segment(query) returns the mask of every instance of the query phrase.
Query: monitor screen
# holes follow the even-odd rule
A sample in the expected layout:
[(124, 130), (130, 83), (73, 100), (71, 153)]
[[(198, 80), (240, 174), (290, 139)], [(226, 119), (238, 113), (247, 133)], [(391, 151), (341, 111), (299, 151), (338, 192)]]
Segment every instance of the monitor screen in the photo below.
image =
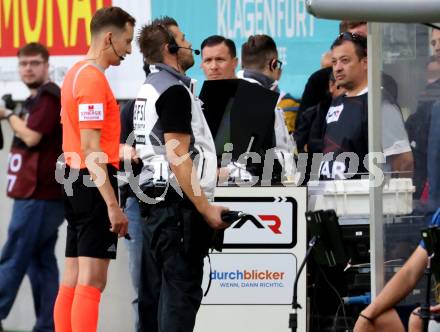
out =
[(199, 98), (203, 103), (203, 112), (214, 139), (216, 147), (217, 155), (220, 161), (226, 143), (232, 143), (232, 157), (234, 161), (239, 160), (245, 154), (249, 152), (255, 152), (259, 154), (261, 158), (261, 162), (254, 168), (261, 169), (261, 171), (252, 172), (255, 176), (262, 171), (265, 158), (266, 151), (275, 146), (274, 127), (274, 121), (275, 117), (274, 112), (279, 94), (264, 88), (256, 84), (240, 79), (233, 79), (231, 80), (213, 80), (204, 82)]

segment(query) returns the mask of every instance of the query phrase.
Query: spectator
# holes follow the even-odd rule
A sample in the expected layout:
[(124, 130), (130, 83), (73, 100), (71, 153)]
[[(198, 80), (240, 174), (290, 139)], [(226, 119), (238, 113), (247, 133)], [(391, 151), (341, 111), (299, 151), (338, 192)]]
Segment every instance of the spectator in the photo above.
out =
[(440, 29), (436, 28), (433, 28), (431, 31), (431, 45), (433, 49), (433, 56), (436, 61), (440, 64)]
[(119, 108), (103, 72), (110, 66), (118, 66), (131, 49), (135, 19), (119, 7), (105, 7), (95, 12), (90, 25), (92, 40), (86, 58), (75, 64), (66, 74), (62, 89), (63, 148), (66, 162), (66, 173), (80, 175), (72, 185), (73, 194), (65, 189), (66, 217), (68, 224), (66, 246), (65, 270), (54, 310), (55, 324), (57, 332), (93, 332), (97, 330), (101, 293), (105, 288), (110, 260), (116, 258), (118, 235), (123, 236), (127, 234), (128, 221), (119, 206), (117, 198), (117, 182), (115, 177), (119, 164), (120, 119)]
[[(428, 181), (428, 164), (427, 164), (429, 144), (430, 130), (433, 105), (440, 100), (440, 72), (436, 72), (436, 68), (440, 67), (440, 30), (436, 29), (432, 29), (431, 34), (431, 44), (434, 55), (431, 57), (427, 67), (428, 77), (428, 83), (419, 98), (416, 112), (410, 115), (405, 123), (411, 145), (415, 158), (414, 184), (416, 188), (414, 198), (420, 201), (416, 209), (421, 209), (421, 213), (433, 213), (439, 202), (432, 201), (428, 204), (429, 198), (429, 191), (436, 187), (435, 183), (429, 184)], [(436, 131), (434, 131), (432, 137), (436, 136)]]
[[(322, 161), (320, 168), (320, 176), (325, 179), (346, 179), (349, 172), (363, 173), (367, 171), (364, 162), (365, 157), (368, 153), (368, 94), (367, 71), (367, 45), (366, 38), (349, 32), (344, 32), (334, 42), (332, 46), (332, 55), (333, 71), (337, 85), (345, 89), (346, 93), (334, 99), (327, 113), (323, 141), (323, 153), (334, 153), (331, 159)], [(399, 108), (388, 100), (384, 99), (382, 106), (383, 123), (393, 123), (394, 125), (383, 133), (382, 148), (388, 164), (392, 172), (399, 172), (399, 176), (412, 176), (413, 159), (407, 136), (403, 124), (403, 120)], [(344, 152), (354, 153), (358, 158), (358, 170), (349, 170), (351, 160), (347, 157), (342, 160), (338, 160), (338, 156)]]
[[(313, 73), (309, 78), (306, 84), (301, 100), (297, 121), (301, 121), (301, 113), (310, 107), (316, 105), (320, 102), (326, 99), (328, 91), (328, 78), (331, 72), (332, 72), (331, 63), (325, 62), (321, 62), (321, 69)], [(355, 33), (365, 37), (367, 37), (367, 22), (359, 21), (341, 21), (340, 26), (340, 33), (347, 32)], [(397, 101), (397, 85), (393, 78), (383, 72), (382, 77), (384, 87), (392, 97)], [(299, 123), (295, 124), (298, 128)]]
[[(299, 110), (298, 121), (302, 120), (300, 114), (311, 106), (315, 106), (320, 102), (326, 99), (328, 92), (328, 77), (332, 71), (331, 64), (331, 58), (330, 63), (326, 62), (322, 68), (311, 75), (306, 84), (300, 103)], [(367, 22), (353, 21), (341, 21), (339, 27), (339, 33), (347, 32), (346, 31), (359, 34), (367, 38)], [(298, 122), (295, 126), (299, 126)]]
[(348, 31), (349, 32), (360, 35), (366, 38), (368, 34), (368, 29), (367, 22), (365, 21), (341, 21), (339, 27), (340, 33)]
[(301, 114), (302, 120), (300, 121), (301, 127), (299, 127), (295, 133), (295, 139), (297, 146), (298, 152), (308, 152), (311, 154), (308, 158), (312, 158), (312, 154), (322, 152), (322, 140), (325, 128), (325, 119), (329, 108), (333, 99), (344, 93), (344, 89), (336, 84), (336, 80), (332, 72), (329, 76), (329, 92), (327, 98), (322, 101), (318, 104), (309, 108)]
[(61, 152), (60, 99), (60, 88), (49, 80), (49, 53), (45, 46), (37, 43), (30, 43), (18, 50), (18, 63), (21, 80), (30, 89), (30, 95), (24, 102), (22, 111), (18, 114), (0, 107), (0, 118), (8, 122), (14, 134), (9, 160), (7, 193), (14, 201), (7, 241), (1, 251), (0, 264), (0, 331), (2, 331), (1, 321), (7, 317), (12, 306), (25, 273), (30, 279), (34, 301), (36, 320), (33, 331), (54, 331), (53, 311), (59, 280), (57, 263), (54, 251), (59, 227), (64, 220), (64, 216), (61, 186), (55, 180), (55, 167), (57, 159)]
[[(347, 31), (367, 38), (368, 32), (368, 27), (367, 22), (363, 21), (342, 21), (340, 24), (340, 33)], [(393, 77), (389, 75), (382, 71), (382, 86), (385, 90), (387, 94), (387, 98), (389, 98), (394, 104), (397, 100), (398, 94), (398, 89), (397, 84)]]
[(440, 61), (437, 61), (436, 57), (432, 57), (427, 66), (427, 83), (429, 84), (433, 83), (439, 79), (440, 77)]
[(332, 56), (330, 51), (326, 51), (321, 57), (321, 59), (320, 64), (321, 68), (328, 68), (332, 66), (331, 60), (331, 56)]
[(328, 95), (328, 79), (332, 71), (332, 66), (328, 67), (325, 67), (318, 70), (311, 74), (305, 86), (303, 94), (301, 98), (297, 119), (296, 127), (298, 128), (302, 119), (301, 114), (307, 109), (311, 107), (315, 106), (322, 101), (325, 100)]
[(202, 62), (201, 67), (207, 80), (228, 79), (232, 79), (236, 78), (235, 72), (237, 67), (238, 61), (236, 54), (236, 50), (235, 43), (231, 40), (219, 35), (212, 35), (204, 40), (201, 45), (201, 50)]

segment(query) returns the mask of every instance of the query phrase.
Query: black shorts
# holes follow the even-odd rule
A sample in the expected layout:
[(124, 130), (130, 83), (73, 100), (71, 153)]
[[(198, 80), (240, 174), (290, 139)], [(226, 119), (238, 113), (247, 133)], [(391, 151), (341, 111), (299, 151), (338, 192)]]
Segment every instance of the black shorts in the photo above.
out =
[[(91, 177), (87, 169), (81, 169), (77, 180), (72, 185), (73, 195), (68, 196), (64, 189), (64, 196), (65, 214), (68, 224), (65, 257), (79, 257), (79, 256), (96, 258), (111, 259), (116, 259), (118, 235), (110, 231), (111, 224), (109, 218), (106, 204), (99, 191), (95, 186), (91, 187), (87, 187), (83, 182), (83, 176)], [(115, 178), (116, 170), (113, 166), (107, 165), (110, 181), (117, 197), (117, 179)], [(66, 172), (71, 171), (67, 167)]]

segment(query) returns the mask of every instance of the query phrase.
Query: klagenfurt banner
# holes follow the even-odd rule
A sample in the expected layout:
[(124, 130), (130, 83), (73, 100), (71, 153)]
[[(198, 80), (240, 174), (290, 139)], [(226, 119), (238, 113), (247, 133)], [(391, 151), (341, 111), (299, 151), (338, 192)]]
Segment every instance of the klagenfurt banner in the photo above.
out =
[[(88, 28), (94, 12), (101, 7), (113, 5), (122, 7), (137, 19), (135, 38), (139, 28), (153, 18), (167, 15), (175, 18), (194, 48), (199, 48), (204, 38), (214, 34), (223, 35), (235, 41), (239, 53), (243, 42), (252, 34), (267, 34), (273, 37), (277, 43), (280, 60), (284, 62), (281, 88), (296, 97), (300, 97), (308, 76), (318, 68), (321, 55), (326, 51), (337, 34), (338, 21), (318, 20), (306, 12), (305, 0), (193, 0), (189, 1), (173, 0), (0, 0), (0, 96), (10, 92), (15, 100), (24, 100), (29, 92), (20, 80), (16, 55), (19, 48), (27, 43), (37, 41), (46, 45), (50, 52), (50, 71), (51, 79), (61, 85), (65, 74), (74, 63), (84, 57), (90, 43), (91, 36)], [(142, 57), (134, 40), (132, 55), (127, 56), (120, 66), (111, 68), (106, 72), (117, 99), (127, 99), (134, 98), (145, 77), (142, 68)], [(204, 78), (200, 66), (200, 56), (196, 56), (196, 65), (187, 73), (199, 81), (199, 89)]]

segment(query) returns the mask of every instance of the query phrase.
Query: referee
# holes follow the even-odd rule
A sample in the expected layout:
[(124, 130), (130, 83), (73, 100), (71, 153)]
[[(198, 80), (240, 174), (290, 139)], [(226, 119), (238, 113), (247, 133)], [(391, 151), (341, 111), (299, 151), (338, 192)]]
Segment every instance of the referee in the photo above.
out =
[(54, 314), (56, 332), (93, 332), (97, 330), (100, 297), (106, 284), (109, 261), (116, 258), (117, 237), (127, 234), (128, 221), (120, 208), (116, 197), (117, 187), (115, 175), (119, 165), (120, 118), (119, 108), (104, 74), (105, 70), (110, 66), (118, 66), (131, 49), (135, 19), (119, 7), (109, 7), (98, 10), (92, 18), (90, 28), (92, 37), (91, 46), (84, 60), (78, 62), (67, 73), (62, 88), (62, 108), (61, 119), (63, 127), (63, 149), (67, 166), (65, 171), (80, 173), (77, 181), (72, 184), (73, 194), (65, 192), (65, 211), (68, 224), (66, 250), (65, 271), (56, 302)]

